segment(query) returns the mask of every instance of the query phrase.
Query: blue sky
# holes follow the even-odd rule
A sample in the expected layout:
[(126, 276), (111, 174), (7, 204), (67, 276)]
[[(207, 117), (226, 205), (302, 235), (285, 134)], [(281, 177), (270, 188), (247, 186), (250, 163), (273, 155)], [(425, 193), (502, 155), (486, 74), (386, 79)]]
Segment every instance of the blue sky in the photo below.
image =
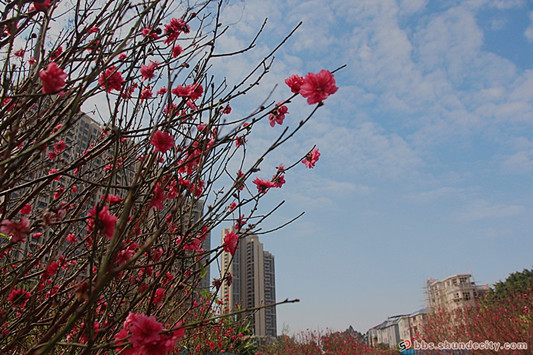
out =
[[(512, 272), (532, 267), (533, 193), (531, 187), (533, 160), (533, 3), (509, 0), (435, 1), (320, 0), (280, 1), (249, 0), (230, 2), (224, 7), (223, 21), (231, 26), (226, 37), (218, 43), (221, 52), (245, 47), (265, 17), (270, 20), (254, 52), (216, 64), (231, 82), (255, 63), (301, 20), (304, 24), (276, 56), (275, 64), (259, 91), (244, 101), (232, 103), (234, 116), (261, 101), (278, 84), (271, 99), (278, 102), (291, 94), (282, 81), (290, 75), (347, 66), (336, 74), (338, 92), (326, 100), (325, 105), (297, 137), (265, 162), (266, 167), (293, 161), (317, 144), (322, 156), (312, 171), (301, 167), (290, 172), (284, 189), (268, 191), (269, 203), (286, 199), (284, 207), (267, 224), (271, 226), (284, 222), (302, 211), (307, 212), (300, 220), (280, 231), (261, 237), (264, 247), (276, 256), (277, 299), (300, 298), (301, 303), (278, 307), (278, 329), (293, 332), (307, 328), (343, 330), (350, 325), (363, 332), (392, 315), (412, 312), (424, 306), (423, 286), (429, 277), (442, 278), (455, 273), (472, 273), (477, 283), (494, 283)], [(311, 110), (301, 97), (291, 104), (284, 124), (293, 127)], [(265, 125), (263, 132), (249, 142), (250, 150), (263, 145), (283, 128)]]

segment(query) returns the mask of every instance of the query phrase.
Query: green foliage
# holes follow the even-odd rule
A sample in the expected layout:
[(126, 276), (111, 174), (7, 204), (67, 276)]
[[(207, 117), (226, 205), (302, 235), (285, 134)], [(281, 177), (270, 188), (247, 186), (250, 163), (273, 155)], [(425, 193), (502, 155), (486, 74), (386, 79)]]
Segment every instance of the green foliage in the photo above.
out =
[(500, 281), (494, 284), (494, 286), (488, 291), (487, 296), (482, 302), (486, 305), (490, 303), (499, 302), (515, 294), (529, 294), (533, 289), (533, 270), (524, 269), (522, 272), (515, 272), (510, 274), (504, 282)]
[(350, 325), (348, 329), (345, 332), (345, 333), (354, 337), (362, 342), (364, 342), (365, 338), (364, 334), (356, 330)]
[(377, 347), (380, 349), (386, 350), (390, 348), (388, 344), (383, 343), (379, 343)]

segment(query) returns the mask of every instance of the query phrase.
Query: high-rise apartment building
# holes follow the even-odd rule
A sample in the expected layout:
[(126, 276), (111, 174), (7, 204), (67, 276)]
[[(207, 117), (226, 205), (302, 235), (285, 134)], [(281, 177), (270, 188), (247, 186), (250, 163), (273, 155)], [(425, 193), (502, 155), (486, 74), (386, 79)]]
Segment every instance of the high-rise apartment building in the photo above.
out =
[[(101, 134), (101, 126), (89, 116), (81, 112), (76, 118), (75, 122), (70, 130), (64, 135), (58, 138), (65, 140), (65, 149), (61, 154), (62, 161), (67, 162), (72, 162), (81, 155), (85, 150), (89, 148), (90, 143), (95, 141), (97, 137)], [(49, 174), (50, 169), (56, 166), (54, 159), (47, 158), (47, 153), (54, 153), (54, 146), (49, 146), (46, 152), (42, 153), (44, 162), (36, 162), (36, 168), (28, 172), (28, 180), (38, 179)], [(34, 208), (44, 210), (53, 199), (53, 190), (50, 190), (45, 193), (42, 193), (37, 196), (37, 204)], [(96, 157), (92, 163), (96, 166), (92, 168), (101, 172), (103, 167), (107, 163), (100, 157)], [(28, 189), (12, 193), (11, 199), (16, 199), (21, 195), (28, 193)], [(122, 174), (118, 179), (126, 178)], [(132, 178), (132, 171), (127, 177)], [(82, 189), (87, 186), (79, 186), (78, 188)], [(70, 178), (64, 177), (63, 181)], [(61, 184), (53, 184), (53, 187)], [(95, 196), (94, 202), (98, 201)]]
[[(239, 240), (238, 248), (233, 256), (227, 252), (222, 253), (222, 271), (228, 270), (232, 276), (232, 283), (229, 287), (226, 282), (222, 287), (222, 299), (227, 300), (229, 310), (254, 308), (275, 303), (275, 279), (274, 256), (263, 249), (263, 245), (256, 235), (249, 235)], [(268, 307), (250, 313), (254, 335), (275, 337), (277, 333), (276, 318), (276, 307)], [(222, 242), (227, 233), (233, 229), (227, 228), (222, 231)]]
[[(111, 194), (124, 198), (127, 190), (116, 188), (108, 189), (104, 186), (94, 189), (90, 185), (90, 181), (97, 183), (103, 178), (114, 161), (115, 148), (112, 144), (110, 147), (87, 162), (79, 169), (76, 179), (66, 176), (62, 176), (60, 181), (54, 181), (45, 189), (34, 197), (31, 203), (36, 214), (45, 214), (54, 201), (54, 193), (60, 186), (68, 190), (76, 181), (76, 190), (81, 194), (89, 187), (93, 191), (87, 200), (83, 201), (84, 208), (78, 215), (86, 216), (90, 208), (101, 201), (101, 196), (107, 191)], [(98, 143), (98, 139), (102, 136), (105, 127), (86, 114), (80, 112), (74, 119), (71, 127), (62, 135), (56, 139), (65, 141), (65, 148), (57, 158), (51, 159), (48, 154), (54, 152), (54, 144), (49, 144), (47, 150), (42, 152), (42, 159), (35, 162), (35, 167), (28, 171), (27, 180), (30, 181), (48, 176), (51, 169), (57, 167), (57, 161), (61, 160), (60, 166), (65, 166), (76, 161), (93, 145)], [(121, 163), (117, 164), (117, 172), (113, 178), (113, 185), (123, 186), (127, 187), (132, 184), (135, 174), (137, 159), (134, 149), (134, 142), (126, 139), (118, 152)], [(204, 201), (196, 200), (191, 212), (176, 218), (183, 224), (194, 224), (203, 217)], [(210, 288), (210, 265), (206, 265), (207, 255), (202, 260), (202, 270), (204, 275), (199, 284), (199, 289), (206, 290)], [(46, 230), (40, 238), (26, 238), (25, 248), (30, 251), (36, 250), (49, 236)], [(11, 193), (10, 200), (17, 201), (32, 192), (30, 188), (24, 188)], [(82, 235), (86, 232), (86, 225), (82, 223), (72, 223), (70, 233)], [(209, 250), (211, 245), (209, 232), (202, 243), (203, 250)], [(45, 260), (49, 257), (45, 256)]]
[[(263, 251), (264, 269), (264, 298), (265, 304), (272, 304), (276, 302), (275, 285), (275, 269), (274, 256), (268, 251)], [(276, 337), (277, 335), (277, 326), (276, 311), (275, 307), (270, 307), (265, 309), (265, 327), (267, 336)]]
[[(28, 170), (27, 175), (22, 183), (40, 179), (50, 174), (52, 168), (71, 164), (82, 156), (89, 147), (97, 141), (98, 137), (102, 135), (102, 126), (85, 113), (79, 113), (75, 118), (71, 128), (57, 139), (65, 141), (65, 149), (54, 158), (54, 145), (50, 143), (46, 150), (42, 152), (42, 160), (36, 160)], [(55, 199), (54, 195), (58, 188), (72, 188), (75, 179), (63, 175), (59, 181), (54, 181), (45, 189), (36, 194), (31, 201), (32, 207), (36, 214), (47, 215), (48, 208), (54, 204)], [(111, 156), (113, 151), (109, 150), (109, 154), (101, 154), (79, 168), (77, 173), (80, 178), (76, 187), (77, 191), (81, 192), (90, 187), (88, 182), (81, 182), (95, 180), (101, 177), (110, 161), (106, 160), (106, 156)], [(131, 183), (133, 179), (134, 167), (130, 164), (121, 168), (117, 174), (114, 183), (118, 185)], [(85, 209), (80, 212), (80, 216), (89, 213), (89, 208), (100, 201), (100, 197), (105, 188), (101, 187), (95, 190), (84, 203)], [(26, 238), (25, 247), (31, 251), (41, 244), (43, 239), (49, 238), (47, 230), (40, 238)], [(10, 195), (11, 201), (17, 201), (33, 193), (32, 187), (17, 190)], [(71, 232), (76, 234), (85, 230), (85, 225), (81, 223), (72, 223)], [(110, 193), (119, 195), (120, 191), (116, 189), (110, 189)], [(60, 160), (60, 165), (56, 162)]]

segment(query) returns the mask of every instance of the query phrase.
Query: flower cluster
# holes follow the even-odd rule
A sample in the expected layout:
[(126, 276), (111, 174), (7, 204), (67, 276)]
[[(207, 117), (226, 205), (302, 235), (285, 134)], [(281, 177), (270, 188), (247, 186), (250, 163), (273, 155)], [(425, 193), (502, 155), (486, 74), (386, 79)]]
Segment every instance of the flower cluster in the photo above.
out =
[(296, 75), (291, 76), (285, 80), (286, 84), (290, 87), (292, 93), (298, 93), (307, 99), (308, 104), (314, 104), (322, 102), (330, 95), (334, 94), (339, 89), (335, 84), (335, 79), (332, 73), (324, 69), (317, 73), (309, 73), (303, 78)]
[(281, 102), (279, 102), (274, 109), (269, 115), (270, 127), (274, 127), (276, 123), (279, 125), (283, 124), (283, 119), (284, 121), (285, 116), (288, 112), (288, 108)]
[(174, 137), (172, 137), (169, 133), (160, 131), (161, 130), (157, 130), (153, 135), (150, 142), (155, 148), (155, 152), (159, 152), (164, 153), (171, 149), (175, 144)]
[(143, 80), (149, 80), (154, 78), (154, 73), (155, 71), (158, 67), (160, 63), (156, 61), (152, 61), (147, 65), (143, 64), (142, 66), (141, 64), (140, 72), (142, 76)]
[(59, 68), (55, 62), (50, 62), (45, 70), (42, 70), (38, 73), (42, 83), (42, 93), (46, 94), (53, 93), (59, 93), (65, 87), (66, 83), (66, 79), (68, 75), (60, 68)]
[(308, 329), (295, 334), (291, 336), (283, 335), (274, 341), (266, 345), (261, 354), (268, 354), (354, 354), (377, 355), (389, 355), (398, 354), (398, 351), (392, 349), (376, 348), (372, 348), (363, 341), (362, 337), (358, 337), (354, 334), (350, 332), (333, 332), (329, 331), (324, 334), (319, 331), (313, 331)]
[(225, 236), (224, 239), (224, 243), (223, 247), (224, 251), (228, 252), (232, 255), (234, 255), (237, 248), (237, 245), (239, 240), (239, 236), (233, 231), (229, 231)]
[(318, 160), (320, 156), (319, 149), (315, 147), (308, 153), (302, 161), (303, 164), (308, 168), (313, 168)]
[(178, 85), (176, 88), (172, 89), (172, 93), (180, 97), (190, 98), (191, 100), (195, 100), (199, 98), (200, 98), (203, 93), (203, 88), (201, 84), (197, 83), (193, 84), (187, 85), (186, 86)]
[(93, 232), (98, 225), (107, 239), (112, 239), (115, 229), (115, 225), (118, 218), (114, 215), (110, 214), (108, 206), (103, 206), (95, 205), (90, 211), (88, 215), (87, 228), (87, 232)]
[(124, 80), (121, 73), (117, 70), (115, 66), (111, 66), (105, 70), (100, 77), (98, 81), (100, 87), (110, 93), (112, 90), (121, 91)]
[(165, 34), (169, 37), (165, 40), (165, 44), (169, 44), (175, 41), (179, 36), (182, 32), (185, 33), (189, 33), (190, 31), (190, 26), (182, 19), (172, 18), (169, 24), (165, 25)]
[(128, 338), (131, 347), (124, 350), (121, 354), (140, 355), (165, 354), (171, 353), (174, 349), (177, 341), (184, 336), (185, 330), (181, 328), (181, 324), (177, 324), (175, 331), (163, 333), (163, 325), (156, 320), (154, 316), (148, 316), (141, 314), (130, 313), (123, 325), (122, 330), (114, 337), (118, 344), (123, 344), (124, 340)]
[(11, 236), (11, 242), (16, 243), (20, 241), (24, 241), (24, 240), (27, 235), (29, 231), (29, 227), (30, 223), (29, 219), (27, 217), (23, 217), (17, 222), (13, 222), (7, 219), (0, 222), (0, 232)]
[(11, 303), (14, 307), (24, 308), (28, 300), (31, 296), (30, 292), (27, 291), (21, 288), (13, 288), (10, 293), (7, 299), (7, 301)]

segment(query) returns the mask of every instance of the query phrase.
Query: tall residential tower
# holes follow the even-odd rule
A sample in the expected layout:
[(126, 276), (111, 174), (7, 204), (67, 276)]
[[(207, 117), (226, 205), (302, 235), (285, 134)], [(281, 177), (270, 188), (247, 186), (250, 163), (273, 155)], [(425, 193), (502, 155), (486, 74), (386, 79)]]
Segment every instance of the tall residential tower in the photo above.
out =
[[(233, 279), (230, 287), (225, 282), (222, 288), (222, 299), (228, 300), (228, 310), (234, 310), (238, 307), (242, 309), (249, 309), (275, 303), (275, 279), (274, 256), (267, 251), (263, 251), (263, 245), (256, 235), (249, 235), (239, 240), (238, 248), (233, 256), (227, 252), (222, 253), (222, 271), (229, 270)], [(277, 337), (276, 314), (276, 307), (268, 307), (251, 314), (252, 320), (252, 328), (255, 335)], [(226, 234), (233, 229), (227, 228), (222, 231), (222, 243)]]

